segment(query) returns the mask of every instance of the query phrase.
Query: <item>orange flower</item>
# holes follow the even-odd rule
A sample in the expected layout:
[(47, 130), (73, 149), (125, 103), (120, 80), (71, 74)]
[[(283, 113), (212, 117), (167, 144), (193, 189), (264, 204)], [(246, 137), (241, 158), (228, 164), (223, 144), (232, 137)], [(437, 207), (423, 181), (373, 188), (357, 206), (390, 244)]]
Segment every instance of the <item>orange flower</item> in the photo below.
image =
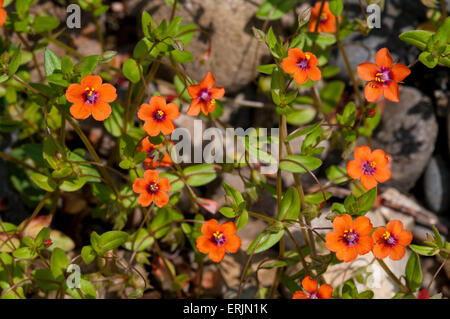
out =
[(235, 234), (237, 230), (235, 225), (232, 221), (219, 225), (217, 220), (212, 219), (205, 222), (202, 227), (201, 232), (204, 234), (197, 238), (197, 248), (202, 253), (209, 253), (209, 258), (215, 262), (220, 262), (224, 258), (225, 252), (234, 253), (238, 251), (241, 245), (241, 238)]
[(405, 252), (405, 247), (411, 243), (412, 239), (412, 235), (410, 231), (403, 229), (403, 223), (398, 220), (394, 220), (387, 223), (386, 228), (382, 227), (379, 227), (373, 232), (372, 237), (375, 244), (373, 249), (373, 253), (377, 259), (383, 259), (389, 256), (393, 260), (399, 260), (404, 256)]
[(289, 74), (294, 74), (294, 79), (299, 85), (303, 84), (307, 81), (308, 77), (313, 81), (317, 81), (321, 79), (321, 72), (317, 66), (319, 62), (315, 55), (309, 52), (304, 53), (301, 49), (297, 48), (293, 48), (288, 50), (288, 56), (282, 60), (282, 67), (285, 72)]
[[(322, 12), (320, 16), (317, 32), (325, 32), (336, 33), (336, 18), (330, 10), (328, 1), (326, 1), (323, 8)], [(318, 1), (315, 5), (311, 10), (310, 22), (308, 26), (308, 32), (315, 32), (316, 28), (317, 20), (320, 12), (321, 2), (323, 1)]]
[(108, 103), (113, 102), (117, 97), (116, 91), (115, 87), (108, 83), (102, 84), (102, 78), (97, 75), (87, 75), (81, 80), (81, 84), (71, 84), (66, 91), (66, 99), (70, 102), (74, 103), (70, 108), (70, 112), (73, 117), (77, 119), (86, 119), (92, 114), (93, 118), (98, 121), (106, 120), (111, 115), (111, 107)]
[(300, 291), (296, 291), (291, 299), (328, 299), (332, 296), (333, 290), (332, 286), (325, 284), (321, 285), (317, 291), (317, 281), (308, 276), (303, 279), (302, 284), (303, 289), (307, 292)]
[(390, 169), (388, 168), (389, 160), (384, 151), (378, 149), (371, 152), (371, 149), (367, 146), (360, 146), (355, 149), (354, 154), (355, 160), (350, 161), (347, 165), (347, 172), (350, 177), (354, 179), (361, 179), (361, 182), (365, 189), (369, 190), (377, 186), (377, 182), (382, 183), (388, 181), (391, 177)]
[(368, 102), (375, 102), (382, 94), (387, 99), (394, 102), (399, 102), (399, 88), (398, 83), (404, 80), (411, 72), (408, 67), (401, 63), (397, 63), (393, 65), (393, 60), (387, 48), (382, 48), (377, 53), (375, 57), (375, 64), (371, 63), (363, 63), (358, 66), (357, 71), (361, 78), (366, 81), (370, 81), (365, 88), (365, 96)]
[(138, 203), (144, 207), (149, 206), (154, 200), (156, 205), (161, 208), (168, 203), (169, 197), (166, 191), (168, 191), (172, 188), (168, 179), (164, 177), (159, 180), (159, 173), (155, 170), (148, 170), (144, 172), (144, 178), (136, 178), (133, 184), (133, 191), (140, 194), (138, 199)]
[(156, 157), (157, 153), (156, 149), (164, 145), (161, 144), (157, 145), (152, 144), (150, 141), (148, 136), (141, 142), (142, 146), (139, 150), (142, 152), (146, 152), (147, 156), (144, 163), (144, 167), (147, 169), (151, 168), (155, 168), (159, 166), (159, 165), (163, 166), (170, 167), (173, 163), (168, 153), (165, 153), (163, 158), (162, 159), (158, 158), (155, 160), (155, 155)]
[(223, 97), (225, 93), (224, 87), (220, 86), (212, 87), (216, 81), (212, 73), (208, 72), (201, 82), (197, 85), (192, 85), (188, 86), (188, 93), (193, 99), (187, 112), (187, 114), (192, 116), (196, 116), (200, 113), (200, 109), (205, 115), (215, 110), (215, 100)]
[(165, 135), (171, 134), (175, 128), (173, 120), (179, 117), (179, 110), (177, 105), (173, 103), (166, 104), (166, 100), (160, 96), (153, 96), (150, 100), (150, 104), (142, 104), (138, 112), (138, 116), (140, 119), (145, 121), (143, 128), (150, 136), (157, 136), (161, 132)]
[(334, 232), (329, 232), (326, 236), (326, 242), (325, 244), (328, 249), (336, 253), (336, 257), (340, 260), (345, 262), (349, 262), (355, 259), (358, 254), (363, 255), (371, 251), (373, 247), (373, 241), (370, 235), (369, 235), (373, 227), (369, 219), (365, 216), (361, 216), (352, 221), (351, 215), (344, 214), (337, 217), (333, 220), (333, 224)]
[(6, 22), (7, 14), (7, 13), (5, 9), (3, 9), (4, 0), (0, 0), (0, 26), (4, 26), (2, 25)]

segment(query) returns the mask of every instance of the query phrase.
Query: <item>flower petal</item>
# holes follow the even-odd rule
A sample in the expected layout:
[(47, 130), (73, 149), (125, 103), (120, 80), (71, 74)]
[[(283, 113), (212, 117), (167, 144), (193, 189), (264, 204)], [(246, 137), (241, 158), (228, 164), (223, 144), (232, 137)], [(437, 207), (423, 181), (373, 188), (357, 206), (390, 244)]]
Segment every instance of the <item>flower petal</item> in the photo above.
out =
[(65, 93), (66, 98), (69, 102), (76, 103), (84, 103), (84, 100), (82, 94), (83, 94), (85, 90), (78, 84), (71, 84), (66, 91), (66, 95)]
[(369, 190), (377, 186), (377, 182), (374, 176), (366, 175), (363, 174), (360, 179), (361, 183), (366, 190)]
[(148, 183), (155, 183), (157, 182), (159, 178), (159, 174), (157, 170), (146, 170), (144, 173), (144, 180)]
[(399, 87), (397, 83), (393, 81), (391, 81), (388, 85), (384, 87), (384, 94), (385, 98), (393, 102), (399, 102)]
[(167, 193), (160, 191), (159, 191), (154, 194), (154, 196), (155, 204), (160, 208), (166, 205), (169, 201), (169, 196)]
[(305, 292), (301, 291), (296, 291), (293, 295), (292, 299), (309, 299), (309, 294), (308, 296)]
[(220, 224), (219, 230), (225, 234), (225, 236), (229, 236), (234, 235), (237, 231), (236, 224), (235, 226), (234, 222), (230, 221), (231, 222), (227, 222), (221, 225)]
[(169, 181), (165, 176), (158, 181), (159, 190), (164, 191), (169, 191), (171, 188), (171, 186)]
[(177, 105), (173, 103), (168, 103), (164, 109), (164, 110), (168, 119), (173, 120), (179, 117), (180, 114), (179, 109)]
[(333, 221), (333, 227), (336, 233), (340, 234), (344, 233), (344, 231), (352, 228), (353, 224), (353, 222), (351, 216), (347, 214), (342, 214), (344, 215), (337, 216)]
[(402, 259), (405, 254), (406, 251), (404, 246), (398, 245), (397, 245), (390, 248), (389, 257), (393, 260), (398, 260)]
[(209, 258), (213, 261), (218, 263), (219, 262), (224, 258), (225, 252), (225, 248), (224, 246), (218, 247), (216, 246), (211, 249), (209, 253)]
[(326, 240), (325, 244), (328, 250), (329, 249), (331, 251), (336, 252), (344, 248), (345, 246), (345, 244), (342, 239), (342, 235), (339, 234), (335, 232), (328, 232), (326, 236)]
[(142, 120), (147, 121), (151, 119), (153, 119), (153, 115), (155, 111), (156, 107), (148, 104), (146, 104), (145, 103), (141, 105), (138, 111), (138, 118)]
[(358, 254), (363, 255), (369, 253), (372, 249), (374, 244), (373, 243), (373, 239), (369, 236), (363, 236), (359, 238), (358, 243), (356, 246), (356, 251), (357, 249)]
[(200, 113), (201, 103), (196, 99), (192, 101), (189, 107), (189, 108), (186, 113), (191, 116), (196, 116)]
[(299, 68), (297, 64), (297, 60), (291, 57), (287, 57), (282, 60), (282, 67), (285, 73), (292, 74), (296, 72)]
[(102, 84), (102, 79), (100, 76), (96, 75), (86, 75), (81, 81), (81, 86), (84, 90), (87, 88), (95, 90), (101, 89), (100, 88)]
[(91, 114), (91, 107), (88, 105), (84, 103), (74, 103), (70, 108), (70, 112), (72, 116), (76, 119), (84, 119), (88, 118)]
[(205, 254), (209, 253), (210, 250), (214, 248), (214, 244), (211, 241), (209, 237), (202, 235), (197, 238), (196, 245), (198, 249), (200, 252)]
[(218, 230), (219, 229), (219, 225), (218, 221), (214, 219), (210, 219), (203, 224), (201, 230), (202, 233), (209, 238), (211, 238), (212, 234)]
[(391, 172), (389, 168), (381, 166), (377, 166), (374, 175), (377, 182), (383, 183), (387, 181), (391, 178)]
[(358, 179), (361, 177), (362, 173), (360, 162), (355, 160), (351, 160), (353, 161), (349, 161), (347, 165), (347, 173), (350, 177), (354, 179)]
[(321, 73), (320, 69), (315, 66), (314, 66), (307, 69), (307, 74), (309, 78), (313, 81), (319, 81), (321, 78)]
[(161, 130), (161, 128), (159, 124), (152, 120), (148, 121), (146, 121), (143, 126), (144, 131), (149, 135), (152, 136), (156, 136), (160, 134)]
[(92, 106), (92, 115), (95, 120), (99, 121), (103, 121), (107, 119), (110, 115), (112, 111), (111, 107), (108, 103), (102, 102), (98, 102)]
[(387, 230), (383, 227), (377, 227), (372, 234), (372, 236), (374, 243), (378, 243), (381, 239), (383, 242), (383, 235), (386, 231)]
[(389, 162), (389, 160), (386, 154), (383, 150), (379, 149), (376, 149), (371, 153), (369, 161), (375, 161), (377, 167), (382, 166), (386, 166)]
[(392, 79), (397, 82), (399, 82), (403, 81), (406, 77), (410, 75), (411, 72), (409, 68), (405, 65), (401, 63), (397, 63), (392, 67), (391, 71)]
[(412, 239), (413, 237), (410, 231), (406, 230), (402, 230), (400, 233), (400, 234), (397, 235), (398, 243), (399, 244), (406, 247), (407, 246), (412, 242)]
[(141, 194), (138, 198), (137, 202), (142, 206), (144, 207), (148, 207), (151, 203), (153, 200), (153, 194), (149, 194), (148, 192), (143, 192), (145, 193), (141, 193)]
[(215, 78), (211, 72), (208, 72), (200, 83), (200, 88), (205, 89), (203, 88), (208, 88), (208, 89), (212, 87), (216, 81)]
[(311, 294), (316, 292), (317, 288), (317, 281), (312, 278), (313, 277), (307, 276), (302, 281), (302, 286), (307, 292), (311, 293)]
[(4, 24), (6, 21), (7, 17), (7, 13), (5, 9), (1, 8), (0, 9), (0, 26), (4, 25)]
[(377, 53), (375, 57), (375, 61), (378, 67), (381, 68), (388, 69), (386, 70), (391, 69), (393, 62), (392, 56), (390, 54), (388, 49), (386, 48), (381, 48)]
[(371, 223), (370, 219), (365, 216), (361, 216), (357, 218), (356, 218), (354, 222), (353, 223), (353, 227), (357, 232), (359, 236), (366, 236), (372, 231), (373, 227), (372, 223)]
[(168, 135), (172, 133), (174, 131), (175, 127), (172, 121), (173, 120), (166, 119), (160, 123), (161, 127), (161, 130), (164, 135)]
[(216, 86), (209, 89), (210, 97), (213, 99), (219, 99), (223, 97), (225, 93), (225, 90), (223, 86)]
[(365, 81), (371, 81), (375, 79), (376, 75), (379, 71), (379, 69), (375, 64), (371, 63), (361, 63), (357, 68), (358, 75)]
[(307, 80), (308, 79), (308, 75), (306, 71), (301, 70), (297, 70), (294, 74), (294, 79), (296, 83), (300, 85), (304, 84)]
[(336, 257), (340, 260), (345, 262), (349, 262), (354, 260), (357, 256), (357, 252), (355, 248), (356, 247), (351, 247), (345, 246), (344, 249), (341, 250), (336, 253)]
[(383, 93), (383, 88), (382, 84), (374, 81), (372, 81), (368, 83), (365, 88), (365, 98), (370, 102), (374, 102), (380, 98)]
[(115, 101), (117, 97), (116, 89), (113, 85), (106, 83), (104, 84), (102, 84), (99, 90), (99, 94), (101, 101), (109, 103)]
[(143, 193), (147, 191), (147, 187), (148, 183), (142, 178), (136, 178), (133, 184), (133, 191), (137, 193)]
[(226, 242), (224, 246), (227, 252), (234, 253), (238, 251), (241, 245), (241, 240), (239, 236), (235, 235), (230, 235), (232, 236), (226, 237)]
[(384, 244), (376, 244), (373, 249), (372, 251), (375, 257), (379, 259), (383, 259), (387, 257), (390, 251), (390, 248)]
[(153, 96), (152, 98), (151, 96), (150, 102), (149, 102), (151, 106), (155, 106), (153, 107), (158, 108), (164, 109), (166, 106), (166, 99), (164, 97), (160, 96)]
[(364, 162), (369, 160), (371, 155), (371, 151), (370, 147), (366, 145), (356, 147), (354, 153), (354, 157), (357, 161)]
[(322, 284), (324, 285), (321, 285), (317, 293), (318, 297), (321, 299), (329, 299), (332, 295), (333, 291), (333, 287), (331, 285), (327, 284)]
[(196, 84), (198, 85), (192, 85), (188, 86), (188, 92), (190, 96), (194, 99), (196, 99), (198, 97), (199, 93), (201, 90), (200, 85)]
[(300, 59), (304, 59), (305, 57), (305, 55), (303, 51), (299, 48), (293, 48), (288, 50), (288, 56), (294, 59), (294, 61), (298, 62)]
[(391, 220), (386, 226), (387, 230), (392, 234), (396, 236), (397, 236), (402, 232), (403, 228), (403, 223), (399, 220)]

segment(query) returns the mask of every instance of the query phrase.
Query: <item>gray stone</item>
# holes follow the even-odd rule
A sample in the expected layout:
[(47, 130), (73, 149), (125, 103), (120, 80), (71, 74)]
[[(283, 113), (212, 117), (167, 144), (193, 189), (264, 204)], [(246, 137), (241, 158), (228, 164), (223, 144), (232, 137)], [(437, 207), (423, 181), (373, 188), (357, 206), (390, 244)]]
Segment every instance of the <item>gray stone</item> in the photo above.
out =
[(448, 195), (449, 189), (449, 182), (450, 174), (448, 168), (446, 164), (440, 156), (434, 156), (430, 161), (424, 173), (423, 187), (425, 199), (429, 208), (438, 213), (442, 213), (448, 210), (450, 204)]
[[(245, 86), (257, 77), (258, 73), (255, 69), (257, 65), (261, 64), (263, 56), (268, 56), (268, 51), (264, 44), (257, 42), (252, 31), (252, 25), (261, 29), (264, 21), (255, 18), (255, 14), (262, 0), (249, 1), (237, 0), (231, 0), (219, 2), (215, 0), (186, 0), (179, 2), (181, 9), (177, 10), (176, 15), (183, 17), (183, 24), (195, 23), (201, 31), (196, 33), (192, 41), (187, 48), (195, 57), (193, 62), (185, 64), (187, 73), (196, 81), (200, 81), (208, 71), (213, 72), (217, 81), (217, 85), (224, 86), (227, 92), (236, 91)], [(140, 2), (130, 1), (129, 8), (134, 16), (140, 16), (144, 10), (150, 12), (157, 23), (164, 19), (168, 20), (172, 9), (162, 0), (155, 0), (146, 2)], [(208, 49), (210, 39), (211, 41), (211, 56), (206, 60), (199, 59)]]
[[(428, 97), (424, 96), (420, 91), (412, 87), (402, 86), (400, 89), (400, 102), (396, 103), (387, 101), (384, 107), (384, 112), (380, 123), (373, 135), (373, 149), (379, 148), (384, 150), (388, 155), (392, 157), (391, 165), (392, 179), (381, 185), (396, 187), (401, 191), (406, 192), (413, 187), (425, 168), (433, 152), (437, 134), (438, 127), (431, 103)], [(366, 141), (361, 140), (361, 144)]]

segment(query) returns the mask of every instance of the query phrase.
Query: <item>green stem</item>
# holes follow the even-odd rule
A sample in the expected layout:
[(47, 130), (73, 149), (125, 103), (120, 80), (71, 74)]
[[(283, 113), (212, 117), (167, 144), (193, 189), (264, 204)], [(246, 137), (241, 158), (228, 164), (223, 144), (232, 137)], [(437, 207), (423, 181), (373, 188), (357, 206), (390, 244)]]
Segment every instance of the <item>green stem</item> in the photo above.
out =
[(380, 265), (385, 271), (388, 275), (397, 285), (401, 291), (407, 294), (411, 292), (410, 291), (409, 288), (404, 285), (395, 275), (389, 268), (382, 259), (378, 259), (377, 257), (377, 260)]

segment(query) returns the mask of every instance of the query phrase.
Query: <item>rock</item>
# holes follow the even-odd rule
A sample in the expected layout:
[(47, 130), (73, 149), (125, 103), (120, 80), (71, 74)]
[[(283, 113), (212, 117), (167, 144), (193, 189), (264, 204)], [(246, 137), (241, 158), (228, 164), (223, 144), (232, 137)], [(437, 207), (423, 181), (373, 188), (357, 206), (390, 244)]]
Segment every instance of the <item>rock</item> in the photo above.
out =
[(450, 173), (448, 168), (446, 164), (440, 156), (434, 156), (430, 161), (424, 173), (423, 186), (424, 193), (425, 199), (429, 208), (438, 213), (442, 213), (448, 210), (450, 204), (448, 195), (449, 191), (449, 183)]
[[(392, 157), (391, 166), (392, 177), (388, 182), (381, 184), (381, 187), (391, 186), (395, 187), (404, 192), (406, 192), (413, 187), (425, 168), (429, 160), (434, 149), (438, 128), (431, 101), (418, 90), (412, 87), (402, 86), (400, 90), (400, 102), (396, 103), (387, 101), (384, 108), (381, 121), (374, 133), (372, 149), (380, 148), (384, 150), (388, 155)], [(365, 144), (365, 140), (361, 139), (359, 144)]]
[[(221, 2), (219, 6), (216, 0), (187, 0), (178, 2), (181, 8), (175, 14), (183, 16), (183, 24), (195, 23), (201, 31), (196, 33), (194, 38), (187, 48), (196, 57), (193, 62), (185, 64), (187, 73), (195, 80), (200, 81), (208, 71), (214, 72), (218, 85), (224, 86), (227, 92), (239, 90), (255, 79), (258, 74), (254, 68), (261, 63), (262, 57), (269, 54), (266, 48), (262, 43), (257, 42), (250, 27), (254, 26), (261, 28), (264, 22), (255, 18), (255, 14), (262, 0), (251, 1), (233, 0)], [(127, 4), (133, 16), (140, 16), (144, 10), (151, 13), (156, 22), (159, 23), (164, 19), (168, 20), (172, 9), (162, 0), (156, 0), (144, 3), (133, 1)], [(209, 46), (209, 38), (211, 42), (211, 54), (209, 58), (204, 58)]]

